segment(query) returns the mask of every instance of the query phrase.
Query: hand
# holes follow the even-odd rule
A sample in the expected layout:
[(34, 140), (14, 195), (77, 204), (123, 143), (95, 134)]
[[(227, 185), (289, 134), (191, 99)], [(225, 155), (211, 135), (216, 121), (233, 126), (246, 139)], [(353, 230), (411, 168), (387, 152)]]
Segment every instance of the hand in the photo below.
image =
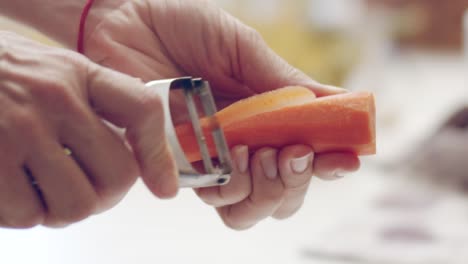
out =
[[(2, 108), (0, 116), (0, 226), (16, 228), (32, 227), (40, 224), (52, 227), (64, 226), (110, 208), (120, 200), (141, 173), (146, 180), (173, 192), (177, 190), (176, 182), (159, 182), (154, 176), (160, 173), (175, 177), (176, 169), (167, 146), (164, 132), (162, 128), (163, 118), (160, 99), (149, 90), (138, 80), (94, 64), (83, 56), (61, 49), (44, 46), (10, 33), (0, 31), (0, 104)], [(132, 149), (100, 119), (125, 129)], [(71, 149), (71, 156), (64, 153), (64, 147)]]
[[(225, 106), (237, 100), (259, 93), (290, 85), (301, 85), (309, 88), (319, 96), (345, 92), (341, 89), (319, 84), (291, 66), (269, 49), (258, 33), (224, 12), (208, 1), (194, 0), (139, 0), (126, 2), (114, 11), (108, 13), (100, 23), (90, 27), (85, 47), (90, 58), (99, 63), (147, 81), (155, 79), (189, 76), (202, 77), (210, 82), (218, 105)], [(285, 218), (290, 216), (301, 206), (312, 175), (330, 179), (338, 178), (338, 174), (354, 171), (359, 167), (359, 160), (355, 155), (347, 153), (328, 153), (314, 156), (313, 150), (307, 146), (292, 146), (279, 150), (265, 148), (258, 151), (249, 159), (247, 148), (243, 145), (232, 149), (235, 165), (232, 182), (225, 186), (196, 190), (200, 197), (206, 202), (216, 207), (225, 223), (232, 228), (241, 229), (247, 228), (267, 217)]]

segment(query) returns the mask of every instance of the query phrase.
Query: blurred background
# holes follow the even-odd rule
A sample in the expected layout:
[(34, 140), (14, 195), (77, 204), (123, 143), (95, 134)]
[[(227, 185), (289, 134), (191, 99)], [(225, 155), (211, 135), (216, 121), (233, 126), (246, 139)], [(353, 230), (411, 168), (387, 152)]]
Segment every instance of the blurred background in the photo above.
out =
[[(371, 90), (377, 95), (378, 156), (363, 159), (362, 170), (336, 183), (316, 180), (312, 183), (303, 209), (291, 219), (282, 222), (268, 220), (249, 231), (237, 232), (225, 228), (213, 210), (199, 201), (191, 191), (184, 189), (176, 200), (160, 201), (153, 198), (141, 183), (137, 184), (121, 204), (108, 212), (62, 230), (39, 228), (24, 231), (0, 229), (0, 263), (143, 263), (303, 263), (428, 264), (468, 264), (468, 134), (468, 89), (466, 85), (468, 20), (464, 19), (468, 0), (216, 0), (218, 4), (246, 23), (259, 30), (271, 47), (292, 64), (321, 82), (345, 87), (351, 90)], [(13, 30), (50, 44), (54, 43), (41, 35), (0, 17), (0, 29)]]

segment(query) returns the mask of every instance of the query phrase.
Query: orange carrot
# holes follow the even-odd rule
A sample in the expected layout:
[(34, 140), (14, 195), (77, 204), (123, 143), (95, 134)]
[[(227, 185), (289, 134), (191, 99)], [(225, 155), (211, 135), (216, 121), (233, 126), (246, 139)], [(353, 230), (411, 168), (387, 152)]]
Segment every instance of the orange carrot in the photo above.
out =
[[(268, 146), (277, 148), (293, 144), (303, 144), (310, 145), (316, 153), (345, 151), (355, 153), (359, 155), (370, 155), (376, 153), (375, 130), (375, 113), (374, 98), (372, 94), (367, 92), (357, 92), (324, 97), (316, 99), (314, 94), (310, 90), (300, 87), (288, 87), (242, 100), (222, 110), (215, 115), (223, 129), (229, 146), (246, 145), (252, 150)], [(198, 147), (191, 124), (187, 123), (176, 127), (176, 131), (182, 147), (191, 163), (201, 159)], [(202, 118), (201, 123), (204, 130), (211, 155), (216, 156), (215, 148), (210, 133), (210, 123), (208, 119)]]
[(298, 105), (314, 101), (316, 98), (315, 94), (309, 89), (298, 86), (293, 86), (267, 92), (241, 100), (225, 108), (222, 111), (218, 112), (216, 116), (219, 122), (225, 126), (229, 124), (255, 115), (260, 113), (267, 112), (283, 108), (289, 106)]

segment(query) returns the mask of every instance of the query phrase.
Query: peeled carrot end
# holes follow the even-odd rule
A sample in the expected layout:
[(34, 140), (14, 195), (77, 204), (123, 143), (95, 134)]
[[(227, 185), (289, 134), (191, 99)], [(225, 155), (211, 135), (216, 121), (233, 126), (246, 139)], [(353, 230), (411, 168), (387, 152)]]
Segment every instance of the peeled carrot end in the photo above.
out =
[[(278, 148), (293, 144), (303, 144), (310, 145), (316, 153), (345, 151), (355, 153), (359, 155), (371, 155), (376, 153), (375, 103), (373, 94), (368, 92), (357, 92), (317, 98), (310, 90), (300, 87), (289, 87), (276, 90), (275, 92), (254, 96), (236, 103), (221, 111), (217, 115), (218, 121), (223, 129), (229, 146), (246, 145), (253, 151), (259, 148), (268, 146)], [(176, 127), (179, 140), (189, 160), (193, 162), (201, 159), (198, 147), (191, 124), (183, 124)], [(208, 145), (212, 156), (216, 155), (207, 120), (202, 119), (202, 125), (205, 130)]]

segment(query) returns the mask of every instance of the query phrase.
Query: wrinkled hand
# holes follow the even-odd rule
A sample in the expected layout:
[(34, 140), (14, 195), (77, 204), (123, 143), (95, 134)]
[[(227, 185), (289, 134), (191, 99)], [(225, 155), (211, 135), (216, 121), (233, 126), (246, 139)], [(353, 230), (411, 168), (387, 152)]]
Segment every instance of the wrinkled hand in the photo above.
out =
[[(98, 24), (90, 27), (86, 43), (86, 55), (96, 62), (147, 81), (155, 79), (189, 76), (202, 77), (210, 82), (218, 105), (225, 106), (237, 100), (259, 93), (290, 85), (301, 85), (309, 88), (319, 96), (345, 92), (343, 90), (319, 84), (291, 66), (269, 49), (258, 33), (221, 10), (209, 1), (195, 0), (138, 0), (124, 3), (117, 9), (110, 13)], [(207, 203), (216, 207), (224, 222), (229, 226), (236, 229), (243, 229), (253, 226), (259, 221), (267, 217), (285, 218), (292, 215), (301, 206), (311, 178), (313, 174), (323, 178), (333, 179), (338, 178), (340, 174), (356, 170), (359, 166), (359, 160), (355, 155), (347, 153), (334, 153), (315, 155), (309, 146), (290, 146), (283, 149), (263, 148), (249, 158), (247, 146), (237, 146), (232, 151), (235, 165), (232, 182), (225, 186), (201, 189), (197, 190), (198, 195)]]
[[(140, 172), (149, 182), (158, 172), (175, 177), (176, 169), (170, 156), (162, 127), (162, 109), (159, 97), (150, 91), (138, 80), (94, 64), (83, 56), (66, 50), (44, 46), (14, 34), (0, 31), (0, 104), (2, 108), (0, 115), (0, 226), (18, 228), (32, 227), (40, 224), (52, 227), (64, 226), (110, 208), (119, 201), (133, 184)], [(132, 149), (103, 122), (101, 118), (121, 128), (125, 128)], [(68, 156), (64, 151), (65, 146), (73, 153)], [(176, 189), (176, 185), (168, 188)]]

